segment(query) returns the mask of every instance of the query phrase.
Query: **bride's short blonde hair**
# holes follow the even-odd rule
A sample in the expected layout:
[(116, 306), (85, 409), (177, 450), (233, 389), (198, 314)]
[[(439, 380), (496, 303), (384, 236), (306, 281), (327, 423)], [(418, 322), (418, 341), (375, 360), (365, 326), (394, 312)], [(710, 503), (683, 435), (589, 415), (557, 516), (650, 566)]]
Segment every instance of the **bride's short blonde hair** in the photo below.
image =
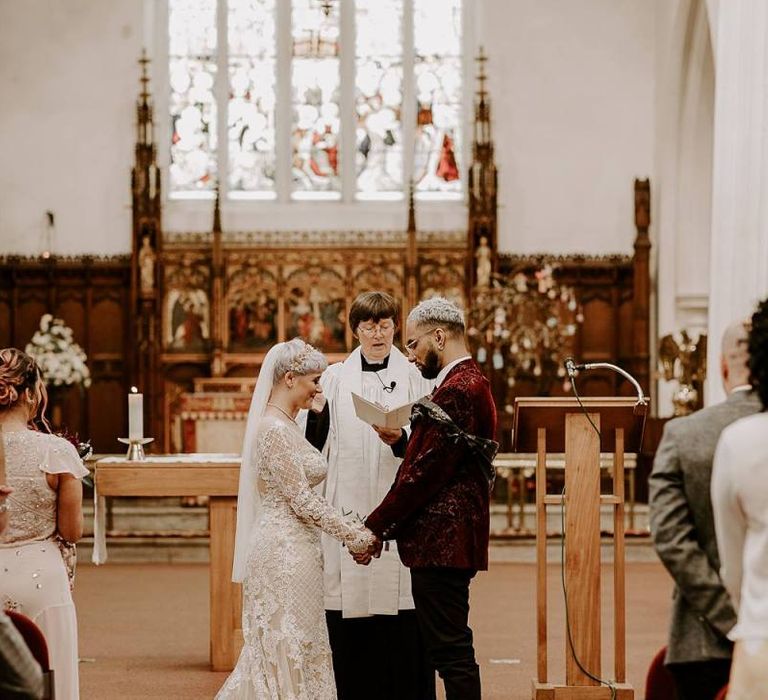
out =
[(296, 338), (279, 344), (274, 368), (273, 384), (278, 383), (288, 371), (298, 375), (304, 375), (317, 372), (322, 372), (327, 368), (328, 363), (324, 355), (318, 350), (300, 338)]

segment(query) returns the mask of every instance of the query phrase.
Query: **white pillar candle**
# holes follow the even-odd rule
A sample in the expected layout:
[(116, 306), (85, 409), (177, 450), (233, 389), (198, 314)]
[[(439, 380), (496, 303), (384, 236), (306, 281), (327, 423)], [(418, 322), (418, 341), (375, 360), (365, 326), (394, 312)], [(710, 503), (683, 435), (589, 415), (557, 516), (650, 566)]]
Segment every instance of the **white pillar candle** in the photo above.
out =
[(138, 392), (137, 387), (131, 387), (131, 392), (128, 396), (129, 432), (128, 439), (143, 439), (143, 394)]

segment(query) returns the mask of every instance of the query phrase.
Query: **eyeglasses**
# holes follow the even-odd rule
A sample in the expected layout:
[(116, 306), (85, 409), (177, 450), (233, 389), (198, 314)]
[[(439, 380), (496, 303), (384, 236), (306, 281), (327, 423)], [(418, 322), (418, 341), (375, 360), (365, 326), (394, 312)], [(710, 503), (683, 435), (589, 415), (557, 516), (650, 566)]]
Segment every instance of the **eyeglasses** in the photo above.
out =
[(421, 339), (439, 329), (438, 328), (434, 328), (430, 330), (405, 343), (404, 347), (407, 352), (413, 355), (413, 353)]
[(374, 337), (377, 331), (379, 331), (381, 335), (386, 335), (394, 330), (395, 326), (391, 321), (387, 321), (367, 326), (359, 325), (357, 329), (358, 331), (368, 337)]

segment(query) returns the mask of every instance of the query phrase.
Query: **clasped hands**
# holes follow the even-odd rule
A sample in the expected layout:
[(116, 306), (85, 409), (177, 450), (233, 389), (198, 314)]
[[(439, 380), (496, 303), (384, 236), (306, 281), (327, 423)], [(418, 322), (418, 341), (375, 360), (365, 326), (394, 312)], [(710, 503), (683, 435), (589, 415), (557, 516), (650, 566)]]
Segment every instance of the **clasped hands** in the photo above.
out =
[(383, 542), (375, 534), (373, 541), (365, 551), (354, 553), (356, 552), (350, 552), (350, 553), (357, 564), (364, 565), (368, 565), (372, 559), (380, 557), (383, 545)]

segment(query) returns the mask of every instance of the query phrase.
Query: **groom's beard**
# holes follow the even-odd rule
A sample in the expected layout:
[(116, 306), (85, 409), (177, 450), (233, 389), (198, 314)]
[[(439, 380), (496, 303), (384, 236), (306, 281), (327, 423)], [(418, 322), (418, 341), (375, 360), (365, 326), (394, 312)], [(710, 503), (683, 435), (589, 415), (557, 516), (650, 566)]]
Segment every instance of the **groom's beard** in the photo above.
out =
[(441, 360), (437, 352), (432, 347), (426, 353), (424, 361), (419, 368), (420, 372), (425, 379), (431, 380), (437, 377), (442, 368)]

